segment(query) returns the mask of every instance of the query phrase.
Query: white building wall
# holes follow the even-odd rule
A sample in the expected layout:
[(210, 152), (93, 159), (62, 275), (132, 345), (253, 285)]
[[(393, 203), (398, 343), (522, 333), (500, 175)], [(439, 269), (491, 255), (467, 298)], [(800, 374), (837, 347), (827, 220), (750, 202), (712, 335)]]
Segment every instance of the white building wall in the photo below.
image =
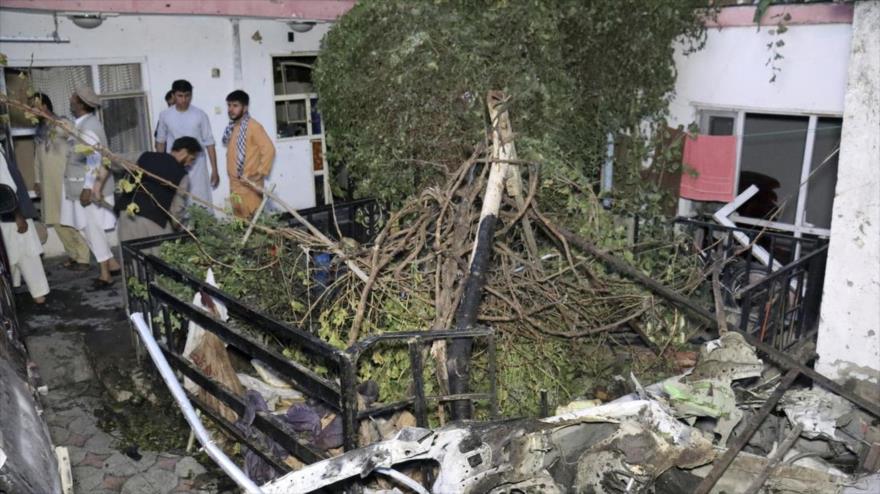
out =
[[(77, 27), (66, 17), (59, 17), (58, 35), (71, 43), (0, 43), (0, 53), (7, 55), (10, 67), (47, 65), (74, 65), (82, 63), (142, 63), (151, 124), (154, 129), (160, 111), (165, 108), (164, 96), (174, 79), (186, 79), (194, 85), (193, 104), (208, 113), (216, 143), (221, 183), (213, 193), (213, 202), (222, 208), (228, 201), (228, 181), (225, 171), (225, 150), (220, 141), (227, 123), (225, 96), (234, 89), (243, 89), (251, 95), (250, 113), (263, 124), (276, 145), (277, 155), (270, 181), (287, 202), (298, 208), (313, 206), (315, 197), (312, 173), (311, 145), (307, 139), (291, 139), (278, 142), (276, 138), (271, 56), (319, 51), (321, 39), (329, 28), (329, 24), (317, 24), (309, 33), (296, 33), (294, 42), (287, 42), (288, 28), (285, 23), (275, 20), (244, 19), (240, 21), (240, 36), (242, 85), (236, 87), (233, 29), (230, 18), (207, 16), (122, 15), (106, 19), (102, 25), (90, 30)], [(52, 14), (1, 10), (0, 15), (0, 32), (5, 37), (41, 37), (51, 35), (55, 27)], [(60, 244), (54, 234), (46, 247), (48, 256), (62, 254)], [(212, 77), (212, 69), (219, 69), (220, 77)], [(261, 40), (254, 40), (253, 36), (258, 30)], [(61, 106), (67, 102), (54, 102)]]
[[(698, 108), (738, 109), (793, 114), (811, 113), (842, 116), (851, 30), (850, 24), (824, 24), (820, 25), (794, 25), (778, 38), (769, 34), (770, 27), (764, 26), (758, 31), (756, 26), (709, 28), (705, 46), (701, 51), (685, 56), (680, 49), (676, 54), (677, 78), (674, 97), (670, 105), (670, 125), (686, 125), (696, 121)], [(778, 50), (785, 57), (777, 62), (781, 69), (774, 83), (769, 82), (773, 72), (766, 62), (771, 53), (766, 45), (781, 38), (786, 44)]]
[(880, 399), (880, 329), (880, 1), (863, 1), (855, 5), (853, 38), (841, 141), (840, 161), (836, 191), (819, 333), (817, 370), (840, 382), (866, 380), (874, 384), (868, 388), (874, 400)]
[[(854, 24), (794, 25), (779, 37), (771, 36), (767, 25), (758, 31), (756, 26), (709, 28), (704, 49), (688, 56), (676, 52), (677, 78), (674, 97), (670, 105), (669, 125), (687, 125), (698, 122), (698, 109), (738, 110), (786, 114), (814, 114), (844, 117), (844, 121), (829, 251), (821, 314), (817, 370), (841, 382), (852, 378), (880, 383), (880, 0), (855, 2)], [(768, 82), (773, 73), (766, 63), (771, 53), (766, 44), (783, 39), (786, 44), (778, 51), (785, 57), (777, 62), (781, 70), (773, 83)], [(681, 212), (688, 212), (690, 201), (682, 201)]]

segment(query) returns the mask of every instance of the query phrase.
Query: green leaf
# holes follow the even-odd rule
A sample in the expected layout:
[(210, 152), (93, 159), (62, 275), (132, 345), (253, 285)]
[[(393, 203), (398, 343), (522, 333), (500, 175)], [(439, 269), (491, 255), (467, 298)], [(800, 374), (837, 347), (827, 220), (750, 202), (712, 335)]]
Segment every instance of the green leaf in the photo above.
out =
[(136, 185), (127, 179), (121, 179), (118, 183), (120, 190), (125, 193), (131, 193), (136, 187)]

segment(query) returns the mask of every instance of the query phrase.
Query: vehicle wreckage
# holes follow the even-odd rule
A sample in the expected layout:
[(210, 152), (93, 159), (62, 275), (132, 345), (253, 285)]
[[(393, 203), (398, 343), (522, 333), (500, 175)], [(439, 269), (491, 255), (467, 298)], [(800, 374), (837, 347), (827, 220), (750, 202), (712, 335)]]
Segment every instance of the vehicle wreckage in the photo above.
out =
[[(880, 483), (880, 474), (847, 475), (820, 460), (801, 466), (797, 462), (819, 454), (791, 449), (797, 439), (807, 444), (819, 436), (857, 452), (872, 438), (878, 438), (877, 417), (861, 411), (841, 397), (822, 391), (803, 388), (785, 393), (791, 384), (774, 366), (765, 366), (739, 333), (729, 333), (704, 345), (697, 365), (691, 372), (645, 388), (637, 386), (638, 392), (606, 404), (541, 419), (517, 419), (482, 422), (455, 422), (434, 430), (417, 427), (402, 428), (392, 440), (382, 441), (304, 467), (258, 487), (218, 448), (200, 422), (140, 313), (131, 316), (150, 354), (209, 455), (249, 493), (286, 494), (317, 492), (324, 488), (379, 493), (409, 492), (426, 493), (488, 493), (495, 494), (580, 492), (602, 494), (653, 492), (658, 494), (687, 492), (862, 493), (875, 492)], [(758, 378), (752, 389), (771, 393), (761, 410), (770, 409), (783, 398), (781, 407), (790, 421), (782, 442), (772, 444), (773, 452), (766, 457), (713, 446), (713, 435), (729, 434), (742, 416), (729, 392), (732, 381)], [(735, 438), (741, 444), (758, 430), (753, 416)], [(729, 418), (710, 428), (688, 425), (700, 417)], [(827, 410), (849, 418), (841, 422), (823, 413)], [(731, 462), (722, 462), (732, 452)]]

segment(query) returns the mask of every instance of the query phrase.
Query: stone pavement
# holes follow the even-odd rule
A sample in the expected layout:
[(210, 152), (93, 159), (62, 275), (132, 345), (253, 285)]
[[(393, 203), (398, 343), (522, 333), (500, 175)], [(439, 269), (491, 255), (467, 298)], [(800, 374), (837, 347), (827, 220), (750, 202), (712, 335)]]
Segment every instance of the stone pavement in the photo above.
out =
[[(128, 386), (133, 389), (119, 391), (120, 383), (131, 383), (126, 374), (137, 367), (128, 324), (122, 306), (122, 281), (117, 277), (115, 286), (108, 290), (91, 291), (91, 282), (97, 275), (97, 269), (84, 273), (75, 273), (62, 268), (58, 260), (46, 260), (45, 264), (52, 291), (45, 306), (35, 306), (27, 295), (17, 297), (18, 314), (31, 358), (38, 366), (43, 383), (48, 387), (48, 393), (42, 397), (53, 444), (69, 448), (75, 485), (74, 492), (78, 494), (147, 494), (228, 492), (229, 483), (210, 462), (203, 465), (177, 447), (172, 451), (156, 452), (135, 443), (112, 424), (134, 423), (126, 432), (144, 430), (144, 423), (133, 420), (139, 411), (156, 409), (163, 420), (152, 438), (165, 441), (165, 435), (173, 435), (175, 444), (185, 444), (187, 431), (179, 412), (166, 401), (155, 406), (140, 398), (136, 386)], [(108, 426), (104, 416), (109, 408), (117, 420)], [(168, 398), (162, 386), (153, 391)], [(175, 421), (175, 427), (166, 427), (167, 420)], [(150, 425), (149, 416), (141, 420)]]

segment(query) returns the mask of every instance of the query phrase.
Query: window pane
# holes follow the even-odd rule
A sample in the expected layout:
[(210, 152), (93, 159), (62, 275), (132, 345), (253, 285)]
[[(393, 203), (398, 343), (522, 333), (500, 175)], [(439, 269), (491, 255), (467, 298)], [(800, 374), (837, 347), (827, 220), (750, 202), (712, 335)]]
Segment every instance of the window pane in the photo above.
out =
[(732, 117), (725, 117), (709, 116), (709, 125), (708, 134), (713, 136), (732, 135), (734, 134), (734, 123), (735, 119)]
[(837, 173), (842, 120), (838, 118), (818, 118), (811, 165), (811, 173), (808, 186), (806, 210), (806, 221), (814, 226), (822, 228), (830, 228)]
[(295, 100), (293, 101), (276, 101), (277, 134), (279, 138), (302, 136), (308, 135), (308, 130), (306, 117), (305, 100)]
[(322, 130), (321, 116), (318, 110), (318, 102), (317, 98), (312, 98), (310, 101), (311, 122), (312, 126), (311, 132), (313, 135), (317, 135), (321, 134)]
[(136, 158), (141, 153), (149, 149), (149, 131), (146, 125), (145, 96), (131, 97), (103, 100), (102, 117), (105, 130), (109, 143), (109, 147), (113, 152)]
[(314, 176), (314, 184), (315, 192), (316, 206), (325, 205), (324, 186), (324, 175)]
[(273, 77), (275, 92), (276, 95), (306, 94), (314, 92), (314, 88), (312, 84), (312, 67), (316, 59), (314, 56), (292, 56), (290, 57), (279, 57), (273, 58)]
[(113, 65), (103, 65), (99, 66), (99, 73), (101, 92), (103, 94), (123, 93), (127, 92), (140, 91), (142, 88), (141, 68), (139, 64), (117, 64)]
[(316, 139), (311, 141), (312, 153), (313, 167), (313, 171), (319, 171), (323, 170), (323, 151), (322, 146), (321, 139)]
[[(738, 212), (744, 216), (769, 219), (790, 224), (794, 222), (804, 151), (808, 118), (758, 114), (746, 114), (741, 159), (739, 191), (741, 192), (753, 184), (760, 189), (759, 193), (741, 207)], [(781, 212), (777, 214), (776, 209), (781, 207)]]
[(46, 94), (53, 103), (54, 111), (57, 115), (72, 119), (69, 107), (69, 98), (76, 88), (84, 86), (94, 88), (90, 66), (70, 66), (64, 67), (34, 68), (30, 70), (33, 84), (35, 90)]

